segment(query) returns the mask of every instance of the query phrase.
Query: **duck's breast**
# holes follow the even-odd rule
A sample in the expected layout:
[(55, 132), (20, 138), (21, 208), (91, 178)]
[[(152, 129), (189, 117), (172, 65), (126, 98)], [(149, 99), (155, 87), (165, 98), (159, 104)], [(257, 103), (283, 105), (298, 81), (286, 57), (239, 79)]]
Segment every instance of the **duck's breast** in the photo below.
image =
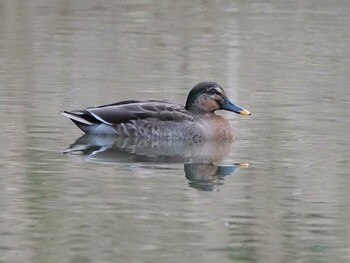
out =
[(220, 140), (232, 140), (234, 137), (234, 132), (230, 124), (227, 119), (226, 120), (223, 116), (217, 115), (212, 115), (205, 118), (201, 121), (204, 127), (206, 137), (209, 139)]

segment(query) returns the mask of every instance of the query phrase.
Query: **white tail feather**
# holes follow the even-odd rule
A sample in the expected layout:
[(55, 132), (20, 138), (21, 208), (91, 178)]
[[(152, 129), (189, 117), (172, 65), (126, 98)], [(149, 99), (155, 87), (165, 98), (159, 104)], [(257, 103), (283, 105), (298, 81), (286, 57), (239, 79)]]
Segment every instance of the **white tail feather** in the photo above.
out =
[(110, 125), (114, 125), (111, 123), (106, 121), (96, 114), (88, 109), (87, 110), (88, 112), (94, 116), (92, 117), (96, 117), (95, 118), (103, 123)]
[(84, 124), (89, 125), (93, 125), (93, 123), (79, 116), (68, 112), (62, 111), (61, 111), (58, 113), (68, 118)]

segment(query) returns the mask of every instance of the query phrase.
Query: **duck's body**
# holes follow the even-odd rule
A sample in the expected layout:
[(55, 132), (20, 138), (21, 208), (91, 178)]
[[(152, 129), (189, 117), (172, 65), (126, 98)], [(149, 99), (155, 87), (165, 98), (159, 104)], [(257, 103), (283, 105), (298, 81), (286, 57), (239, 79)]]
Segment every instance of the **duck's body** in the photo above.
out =
[(249, 112), (229, 102), (222, 88), (216, 82), (201, 82), (194, 87), (189, 94), (187, 100), (185, 107), (181, 105), (165, 101), (154, 100), (142, 101), (132, 100), (74, 111), (62, 111), (61, 114), (71, 119), (80, 129), (89, 134), (100, 134), (113, 135), (123, 137), (135, 137), (146, 138), (200, 140), (217, 139), (232, 139), (234, 135), (233, 130), (228, 122), (225, 118), (214, 113), (215, 110), (224, 109), (242, 114), (250, 114)]

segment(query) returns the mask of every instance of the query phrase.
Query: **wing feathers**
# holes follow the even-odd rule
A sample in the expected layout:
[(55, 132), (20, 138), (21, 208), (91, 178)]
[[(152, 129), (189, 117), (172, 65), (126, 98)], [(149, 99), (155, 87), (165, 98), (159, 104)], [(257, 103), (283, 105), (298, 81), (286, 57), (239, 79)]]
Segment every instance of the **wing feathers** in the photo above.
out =
[(87, 109), (87, 110), (92, 116), (93, 114), (93, 118), (94, 116), (95, 118), (103, 123), (110, 125), (114, 125), (113, 124), (103, 119), (99, 116), (89, 109)]
[(111, 125), (115, 124), (126, 123), (132, 120), (152, 118), (154, 119), (158, 119), (162, 121), (181, 121), (185, 120), (194, 121), (194, 117), (186, 110), (181, 105), (173, 104), (163, 101), (146, 101), (134, 102), (130, 103), (111, 104), (104, 107), (89, 108), (86, 110), (98, 120), (104, 123)]
[[(86, 133), (109, 134), (116, 134), (120, 136), (134, 136), (138, 135), (143, 136), (152, 135), (157, 135), (170, 136), (171, 132), (171, 128), (167, 129), (167, 127), (174, 127), (175, 123), (179, 123), (185, 121), (194, 122), (196, 117), (195, 117), (182, 106), (164, 101), (124, 101), (103, 106), (87, 108), (86, 110), (70, 111), (72, 112), (64, 111), (60, 112), (60, 114), (71, 119), (76, 125)], [(165, 122), (173, 122), (169, 124)]]

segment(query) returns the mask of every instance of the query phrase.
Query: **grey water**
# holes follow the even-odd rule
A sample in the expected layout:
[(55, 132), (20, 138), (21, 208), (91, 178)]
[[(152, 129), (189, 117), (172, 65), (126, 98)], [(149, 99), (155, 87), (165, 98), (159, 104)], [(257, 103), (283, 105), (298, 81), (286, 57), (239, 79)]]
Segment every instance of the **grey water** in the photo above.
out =
[[(350, 2), (341, 0), (270, 1), (160, 1), (140, 0), (126, 1), (0, 0), (0, 262), (221, 262), (350, 262), (350, 256), (350, 25)], [(188, 92), (193, 85), (202, 80), (213, 80), (221, 84), (234, 102), (252, 112), (250, 117), (221, 112), (235, 129), (236, 139), (232, 144), (210, 142), (201, 144), (82, 136), (81, 131), (71, 122), (58, 114), (59, 110), (79, 109), (129, 99), (165, 99), (184, 104)]]

